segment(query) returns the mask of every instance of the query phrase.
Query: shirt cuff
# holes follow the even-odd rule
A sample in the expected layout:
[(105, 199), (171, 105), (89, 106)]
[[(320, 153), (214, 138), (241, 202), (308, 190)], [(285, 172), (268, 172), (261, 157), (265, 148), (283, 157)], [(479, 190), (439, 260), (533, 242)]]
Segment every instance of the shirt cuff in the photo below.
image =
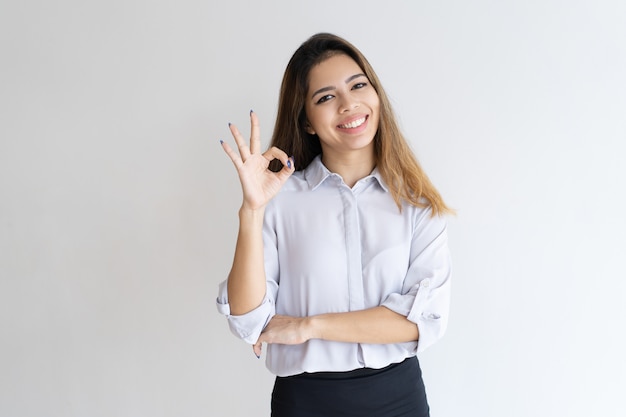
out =
[(429, 309), (434, 303), (429, 302), (431, 294), (430, 279), (425, 279), (420, 282), (416, 294), (409, 293), (404, 295), (396, 293), (389, 295), (382, 305), (399, 314), (406, 316), (408, 320), (417, 324), (419, 333), (419, 338), (417, 346), (417, 353), (421, 352), (441, 338), (446, 330), (447, 324), (447, 315), (441, 314), (433, 309)]
[(216, 300), (217, 309), (219, 313), (226, 316), (231, 332), (239, 338), (250, 344), (256, 343), (262, 331), (270, 320), (275, 314), (275, 307), (273, 303), (266, 295), (260, 305), (256, 308), (243, 315), (230, 315), (230, 306), (228, 302), (226, 288), (226, 281), (220, 284), (219, 294)]

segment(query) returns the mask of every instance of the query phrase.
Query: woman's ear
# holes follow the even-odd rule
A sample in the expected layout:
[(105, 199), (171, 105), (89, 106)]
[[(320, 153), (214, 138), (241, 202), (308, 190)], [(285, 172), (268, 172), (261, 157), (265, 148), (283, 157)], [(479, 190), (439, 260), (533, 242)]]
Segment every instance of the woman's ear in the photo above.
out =
[(308, 121), (306, 121), (305, 124), (305, 131), (310, 134), (313, 135), (315, 135), (316, 134), (314, 130)]

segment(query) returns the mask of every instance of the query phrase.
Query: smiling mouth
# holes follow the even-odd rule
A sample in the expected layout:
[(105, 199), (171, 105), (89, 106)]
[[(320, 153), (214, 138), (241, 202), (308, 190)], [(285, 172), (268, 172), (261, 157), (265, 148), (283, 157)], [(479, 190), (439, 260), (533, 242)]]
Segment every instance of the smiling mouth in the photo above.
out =
[(367, 116), (360, 118), (353, 121), (349, 123), (337, 126), (340, 128), (347, 129), (351, 129), (356, 128), (362, 125), (366, 121), (367, 117)]

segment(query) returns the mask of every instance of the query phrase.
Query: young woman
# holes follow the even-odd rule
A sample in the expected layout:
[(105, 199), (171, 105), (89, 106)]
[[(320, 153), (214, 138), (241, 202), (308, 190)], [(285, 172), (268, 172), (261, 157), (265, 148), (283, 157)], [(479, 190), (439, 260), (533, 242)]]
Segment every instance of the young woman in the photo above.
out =
[(360, 51), (344, 39), (330, 34), (316, 34), (303, 43), (292, 56), (282, 81), (277, 118), (270, 149), (261, 154), (258, 117), (251, 111), (251, 135), (249, 146), (235, 125), (229, 125), (239, 153), (222, 141), (222, 145), (237, 170), (244, 194), (239, 214), (240, 225), (232, 268), (227, 280), (220, 285), (217, 307), (227, 317), (232, 332), (253, 346), (254, 353), (260, 357), (263, 343), (267, 344), (266, 365), (277, 376), (272, 396), (272, 417), (327, 416), (428, 416), (429, 409), (416, 355), (440, 338), (445, 330), (448, 318), (450, 283), (450, 264), (444, 215), (450, 211), (415, 159), (394, 118), (390, 103), (373, 69)]

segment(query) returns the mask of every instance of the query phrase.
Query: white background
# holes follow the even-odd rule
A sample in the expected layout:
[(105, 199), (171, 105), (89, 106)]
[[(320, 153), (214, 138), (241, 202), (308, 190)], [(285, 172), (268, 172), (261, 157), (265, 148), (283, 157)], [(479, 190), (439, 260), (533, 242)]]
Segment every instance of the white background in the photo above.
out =
[(232, 336), (214, 304), (217, 286), (229, 270), (236, 234), (240, 190), (234, 169), (217, 142), (230, 139), (226, 124), (233, 121), (247, 133), (250, 108), (259, 114), (266, 144), (274, 121), (279, 84), (288, 59), (299, 44), (314, 32), (329, 31), (344, 36), (366, 53), (392, 100), (404, 131), (435, 184), (458, 213), (449, 228), (454, 267), (452, 314), (447, 336), (420, 356), (433, 416), (623, 416), (626, 373), (624, 330), (626, 321), (624, 253), (626, 249), (624, 143), (626, 135), (626, 3), (619, 1), (274, 1), (56, 1), (3, 1), (0, 5), (0, 416), (267, 416), (273, 378), (247, 345)]

